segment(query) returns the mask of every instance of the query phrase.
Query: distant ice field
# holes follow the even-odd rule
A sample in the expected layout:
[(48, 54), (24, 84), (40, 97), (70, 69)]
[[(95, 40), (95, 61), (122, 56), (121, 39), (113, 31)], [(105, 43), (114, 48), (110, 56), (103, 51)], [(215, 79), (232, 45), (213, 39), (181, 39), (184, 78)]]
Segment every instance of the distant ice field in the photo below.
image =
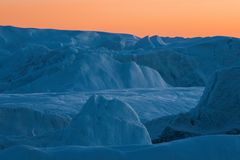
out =
[(79, 112), (86, 101), (91, 95), (103, 95), (109, 98), (116, 98), (120, 100), (129, 104), (138, 114), (140, 118), (143, 122), (151, 120), (157, 118), (170, 115), (186, 112), (195, 107), (197, 104), (202, 94), (204, 88), (200, 87), (181, 88), (171, 87), (162, 89), (156, 88), (144, 89), (129, 89), (109, 90), (105, 90), (90, 92), (79, 92), (45, 93), (16, 94), (0, 94), (0, 110), (3, 108), (26, 108), (38, 111), (44, 113), (52, 114), (56, 114), (65, 117), (71, 118)]

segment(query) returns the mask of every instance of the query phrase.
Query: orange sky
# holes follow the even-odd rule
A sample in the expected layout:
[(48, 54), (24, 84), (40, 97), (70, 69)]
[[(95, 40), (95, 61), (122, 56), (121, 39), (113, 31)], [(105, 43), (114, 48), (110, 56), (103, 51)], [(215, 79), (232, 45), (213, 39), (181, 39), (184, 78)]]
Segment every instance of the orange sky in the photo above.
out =
[(11, 25), (23, 27), (51, 28), (64, 29), (93, 30), (113, 32), (132, 33), (140, 36), (157, 34), (163, 36), (185, 36), (189, 37), (196, 36), (225, 35), (240, 37), (240, 0), (0, 0), (0, 25)]

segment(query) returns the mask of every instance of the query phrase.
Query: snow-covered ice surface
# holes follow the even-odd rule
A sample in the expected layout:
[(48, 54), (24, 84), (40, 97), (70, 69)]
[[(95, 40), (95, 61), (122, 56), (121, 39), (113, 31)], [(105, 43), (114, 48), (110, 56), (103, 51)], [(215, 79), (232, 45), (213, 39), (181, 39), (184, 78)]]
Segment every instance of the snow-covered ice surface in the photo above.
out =
[[(0, 26), (0, 159), (66, 159), (150, 159), (182, 160), (215, 159), (240, 159), (240, 137), (235, 135), (240, 133), (239, 124), (239, 77), (240, 69), (234, 66), (240, 66), (240, 39), (231, 37), (200, 37), (192, 38), (149, 36), (142, 38), (133, 35), (88, 31), (69, 31), (45, 29), (27, 29), (5, 26)], [(151, 141), (156, 143), (200, 135), (207, 136), (190, 138), (151, 146)], [(213, 76), (212, 81), (208, 84), (209, 77), (219, 69), (224, 69)], [(211, 134), (232, 134), (231, 136), (223, 135), (208, 136)], [(207, 85), (203, 96), (200, 100), (205, 84)], [(225, 70), (225, 66), (235, 68)]]
[[(115, 98), (111, 99), (103, 97), (105, 96), (92, 95), (87, 101), (77, 115), (72, 119), (70, 123), (63, 128), (59, 128), (54, 131), (45, 131), (45, 133), (37, 134), (35, 128), (32, 129), (33, 135), (22, 135), (15, 133), (16, 135), (9, 136), (8, 134), (4, 135), (1, 135), (1, 148), (8, 148), (15, 145), (22, 144), (34, 146), (42, 146), (46, 147), (53, 146), (72, 145), (91, 146), (123, 145), (128, 145), (139, 144), (137, 145), (151, 144), (151, 139), (148, 132), (145, 127), (140, 120), (136, 112), (132, 108), (129, 104), (123, 102)], [(23, 122), (21, 126), (12, 125), (12, 129), (19, 128), (23, 130), (27, 128), (25, 127), (31, 123), (33, 128), (36, 122), (36, 125), (41, 124), (41, 121), (52, 122), (51, 119), (43, 119), (46, 117), (37, 117), (33, 114), (34, 115), (29, 115), (34, 118), (38, 118), (39, 122), (34, 121), (30, 122), (23, 121), (19, 118), (17, 124)], [(28, 117), (28, 112), (25, 112), (27, 119)], [(22, 119), (24, 119), (24, 115), (22, 115)], [(2, 116), (9, 116), (6, 114)]]
[(67, 48), (64, 48), (53, 51), (47, 51), (40, 54), (30, 53), (19, 54), (9, 57), (9, 60), (2, 64), (0, 71), (1, 78), (0, 81), (0, 92), (15, 93), (51, 92), (79, 91), (90, 90), (112, 89), (131, 88), (162, 88), (168, 86), (161, 77), (159, 73), (151, 68), (140, 66), (133, 62), (123, 64), (106, 55), (98, 54), (93, 54), (83, 53), (77, 49)]
[[(36, 55), (41, 54), (44, 59), (43, 53), (64, 48), (70, 48), (79, 49), (86, 54), (93, 53), (101, 54), (102, 53), (107, 54), (119, 60), (126, 62), (134, 61), (141, 65), (148, 66), (158, 71), (167, 83), (173, 86), (183, 87), (202, 86), (206, 85), (208, 79), (215, 71), (226, 67), (239, 66), (240, 62), (239, 54), (240, 52), (240, 39), (238, 38), (220, 36), (212, 37), (205, 37), (187, 38), (177, 37), (173, 38), (169, 37), (162, 37), (156, 36), (140, 38), (133, 35), (125, 34), (118, 34), (99, 32), (70, 31), (54, 30), (24, 29), (13, 27), (6, 27), (2, 26), (0, 29), (0, 56), (1, 68), (3, 62), (15, 59), (20, 60), (24, 54), (31, 55), (33, 59)], [(24, 68), (18, 72), (24, 73)], [(54, 66), (49, 72), (56, 69)], [(11, 80), (12, 76), (6, 78)], [(37, 68), (42, 66), (36, 66)]]
[(134, 61), (141, 65), (148, 66), (155, 69), (159, 72), (166, 82), (173, 86), (189, 87), (190, 86), (202, 86), (206, 85), (208, 81), (210, 76), (216, 71), (223, 68), (228, 67), (240, 66), (240, 39), (231, 37), (222, 37), (218, 36), (216, 37), (194, 38), (171, 38), (161, 37), (161, 40), (167, 44), (157, 48), (153, 45), (152, 49), (149, 49), (152, 44), (149, 37), (145, 37), (144, 43), (146, 46), (144, 50), (133, 50), (126, 52), (127, 51), (120, 52), (123, 54), (115, 54), (116, 59), (125, 62)]
[(201, 71), (199, 68), (197, 61), (192, 57), (185, 54), (182, 54), (176, 51), (171, 50), (167, 49), (162, 49), (160, 50), (153, 50), (141, 51), (144, 53), (132, 53), (124, 55), (120, 54), (116, 55), (114, 55), (114, 57), (122, 62), (135, 61), (136, 63), (156, 69), (161, 75), (166, 82), (173, 86), (187, 87), (196, 86), (204, 86), (205, 84), (205, 76)]
[(221, 70), (215, 73), (212, 77), (204, 92), (204, 93), (198, 105), (187, 113), (157, 119), (150, 122), (146, 125), (153, 139), (156, 139), (156, 142), (167, 141), (189, 137), (201, 135), (218, 134), (240, 134), (240, 104), (239, 106), (240, 87), (239, 83), (240, 79), (240, 67), (235, 67)]
[(194, 88), (176, 88), (154, 89), (130, 89), (112, 90), (108, 90), (84, 92), (74, 92), (52, 93), (48, 93), (8, 94), (0, 94), (0, 100), (2, 108), (27, 108), (36, 110), (41, 112), (56, 113), (58, 114), (72, 117), (74, 115), (79, 112), (82, 106), (90, 96), (95, 94), (99, 95), (103, 95), (110, 98), (117, 98), (131, 105), (138, 114), (143, 121), (147, 120), (156, 119), (154, 118), (175, 114), (177, 114), (181, 112), (185, 112), (194, 107), (195, 107), (202, 94), (203, 88), (196, 87)]
[(131, 107), (131, 106), (117, 99), (107, 99), (102, 96), (92, 95), (84, 105), (80, 112), (73, 119), (68, 127), (64, 130), (62, 135), (63, 139), (61, 144), (82, 145), (94, 146), (117, 145), (144, 144), (151, 144), (151, 140), (148, 132), (144, 126), (141, 122), (137, 114)]
[(54, 159), (63, 160), (79, 160), (77, 159), (92, 160), (100, 159), (109, 160), (147, 160), (145, 159), (152, 160), (201, 160), (205, 159), (212, 160), (239, 160), (240, 150), (240, 136), (222, 136), (208, 136), (186, 139), (173, 142), (156, 145), (133, 145), (129, 146), (95, 147), (71, 146), (52, 147), (42, 148), (37, 148), (29, 146), (22, 145), (20, 146), (16, 146), (0, 151), (0, 159), (9, 160), (17, 160), (15, 159), (27, 160), (31, 159), (38, 160), (56, 160)]
[[(191, 109), (196, 106), (204, 88), (167, 88), (163, 89), (138, 89), (106, 90), (93, 92), (76, 92), (54, 93), (13, 94), (0, 94), (0, 114), (1, 112), (0, 122), (2, 125), (0, 129), (0, 134), (17, 135), (32, 135), (32, 129), (36, 135), (40, 134), (44, 132), (54, 130), (65, 127), (71, 120), (81, 109), (89, 97), (95, 94), (98, 95), (102, 95), (109, 98), (116, 98), (130, 105), (138, 114), (142, 122), (145, 122), (157, 118), (189, 111)], [(46, 125), (41, 127), (37, 125)], [(46, 121), (45, 124), (41, 121)], [(15, 115), (14, 119), (11, 118)]]
[[(148, 134), (139, 120), (137, 120), (137, 128), (135, 128), (131, 121), (129, 125), (121, 126), (121, 123), (116, 123), (111, 128), (112, 121), (116, 118), (119, 120), (115, 114), (120, 114), (120, 110), (116, 110), (116, 113), (107, 113), (113, 116), (113, 119), (108, 119), (107, 122), (100, 122), (101, 119), (106, 119), (106, 115), (101, 118), (95, 123), (90, 123), (93, 120), (89, 120), (89, 123), (74, 122), (74, 119), (81, 113), (83, 106), (87, 104), (86, 101), (93, 95), (105, 96), (108, 99), (112, 99), (116, 98), (118, 103), (114, 103), (116, 108), (124, 104), (131, 106), (135, 111), (143, 123), (162, 116), (173, 115), (186, 112), (195, 107), (204, 88), (170, 88), (156, 89), (133, 89), (109, 90), (85, 92), (45, 93), (11, 94), (0, 94), (1, 105), (0, 110), (1, 117), (0, 118), (0, 140), (1, 148), (8, 148), (12, 146), (24, 144), (38, 147), (45, 146), (61, 146), (65, 144), (86, 145), (103, 145), (110, 144), (114, 145), (121, 144), (148, 144), (150, 140)], [(72, 129), (70, 125), (73, 123), (79, 124), (80, 130)], [(127, 117), (120, 121), (124, 124), (129, 124)], [(101, 135), (106, 135), (110, 134), (109, 140), (101, 138)], [(95, 128), (90, 124), (97, 124), (99, 120), (99, 128)], [(110, 137), (116, 134), (118, 138), (115, 141)], [(127, 140), (122, 141), (120, 135), (127, 137)], [(110, 133), (105, 133), (104, 130), (114, 130)], [(90, 114), (89, 118), (98, 113), (94, 111), (95, 112)], [(132, 133), (134, 138), (128, 139)], [(100, 106), (104, 104), (101, 100), (99, 103)], [(91, 137), (92, 133), (96, 133), (92, 139)], [(120, 126), (122, 132), (118, 131)], [(126, 128), (126, 132), (124, 132), (124, 128)], [(129, 135), (123, 134), (125, 133), (129, 133)], [(114, 107), (111, 102), (111, 107)], [(141, 133), (138, 128), (140, 127)]]

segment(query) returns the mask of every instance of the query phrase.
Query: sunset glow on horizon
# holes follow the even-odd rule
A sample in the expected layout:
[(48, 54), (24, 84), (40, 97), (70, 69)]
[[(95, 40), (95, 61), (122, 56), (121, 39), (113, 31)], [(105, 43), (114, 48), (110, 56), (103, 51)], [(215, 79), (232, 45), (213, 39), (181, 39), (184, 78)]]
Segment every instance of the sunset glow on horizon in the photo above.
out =
[(172, 36), (182, 36), (186, 37), (222, 35), (240, 37), (240, 0), (1, 0), (0, 5), (0, 25), (9, 25), (21, 27), (48, 28), (72, 30), (91, 30), (134, 34), (140, 36), (149, 35)]

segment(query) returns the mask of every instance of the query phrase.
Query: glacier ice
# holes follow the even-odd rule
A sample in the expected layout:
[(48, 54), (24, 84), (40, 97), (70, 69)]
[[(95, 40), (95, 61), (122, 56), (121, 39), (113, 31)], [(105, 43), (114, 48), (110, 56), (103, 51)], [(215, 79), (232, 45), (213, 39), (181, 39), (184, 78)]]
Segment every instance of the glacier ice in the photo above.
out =
[(2, 75), (2, 79), (0, 79), (0, 91), (3, 92), (17, 93), (40, 92), (54, 92), (77, 91), (108, 89), (135, 88), (143, 88), (164, 87), (168, 86), (164, 81), (158, 72), (150, 68), (137, 65), (136, 63), (127, 63), (123, 64), (106, 55), (82, 53), (76, 49), (66, 48), (61, 50), (47, 51), (40, 54), (28, 53), (21, 54), (16, 57), (15, 55), (0, 68), (0, 74)]
[[(117, 34), (101, 32), (79, 31), (70, 31), (42, 29), (26, 29), (6, 26), (2, 26), (0, 29), (0, 63), (17, 59), (21, 60), (21, 53), (31, 52), (33, 53), (46, 52), (43, 50), (60, 50), (63, 48), (77, 48), (89, 54), (91, 52), (99, 54), (104, 53), (114, 57), (121, 57), (125, 58), (125, 62), (136, 61), (138, 64), (150, 67), (157, 70), (163, 77), (166, 82), (173, 86), (181, 87), (198, 86), (205, 86), (208, 81), (208, 79), (216, 70), (228, 67), (239, 65), (239, 49), (240, 42), (239, 38), (219, 36), (211, 37), (197, 37), (193, 38), (171, 37), (149, 36), (142, 38), (127, 34)], [(124, 55), (131, 55), (131, 57), (126, 58)]]
[(156, 51), (144, 51), (144, 54), (129, 54), (123, 55), (119, 54), (114, 56), (118, 61), (124, 62), (133, 61), (140, 65), (147, 66), (157, 70), (166, 82), (173, 86), (185, 87), (198, 86), (204, 86), (205, 84), (205, 78), (204, 74), (202, 74), (200, 70), (196, 60), (193, 58), (187, 55), (182, 54), (175, 51), (169, 50), (158, 50)]
[[(239, 38), (227, 37), (218, 37), (192, 38), (183, 38), (179, 37), (175, 38), (171, 38), (161, 37), (162, 40), (167, 43), (168, 46), (155, 49), (149, 49), (150, 48), (154, 48), (151, 42), (149, 37), (145, 39), (145, 44), (148, 49), (128, 51), (127, 54), (115, 54), (116, 59), (125, 62), (134, 61), (141, 65), (148, 66), (158, 71), (162, 76), (166, 82), (173, 86), (181, 87), (198, 86), (205, 86), (212, 75), (216, 70), (222, 69), (226, 67), (230, 67), (239, 66), (240, 40)], [(142, 45), (143, 49), (144, 47), (143, 43)]]
[[(107, 90), (86, 92), (42, 93), (12, 94), (0, 94), (0, 100), (1, 104), (0, 109), (1, 116), (0, 119), (1, 125), (0, 130), (0, 134), (14, 135), (18, 136), (22, 135), (27, 136), (32, 136), (32, 129), (37, 136), (49, 131), (58, 130), (67, 126), (73, 117), (74, 117), (79, 113), (89, 97), (94, 94), (101, 95), (109, 99), (115, 98), (120, 100), (125, 103), (128, 103), (136, 111), (142, 123), (161, 117), (186, 112), (193, 108), (198, 102), (204, 88), (171, 88), (153, 89), (129, 89)], [(13, 120), (13, 118), (11, 118), (17, 115)]]
[[(37, 120), (28, 118), (29, 116), (34, 117), (27, 112), (22, 112), (26, 114), (27, 117), (19, 116), (19, 121), (14, 123), (12, 129), (18, 131), (27, 132), (29, 127), (36, 127), (36, 130), (31, 130), (31, 135), (23, 134), (19, 133), (11, 136), (7, 134), (1, 137), (1, 147), (6, 148), (16, 145), (21, 144), (44, 147), (51, 146), (73, 145), (90, 146), (122, 145), (142, 145), (151, 144), (151, 140), (148, 132), (145, 127), (141, 122), (137, 114), (130, 105), (119, 100), (115, 99), (107, 99), (102, 96), (92, 95), (84, 105), (78, 114), (69, 122), (63, 126), (59, 127), (61, 123), (59, 122), (50, 121), (52, 125), (56, 127), (52, 129), (47, 118), (45, 117), (36, 117)], [(39, 131), (41, 128), (45, 129), (41, 134)], [(30, 121), (27, 122), (22, 120), (24, 118)], [(21, 124), (18, 126), (16, 125)], [(19, 129), (20, 131), (16, 130)]]
[[(86, 159), (177, 159), (181, 160), (196, 159), (239, 159), (239, 122), (239, 87), (238, 83), (240, 70), (239, 65), (240, 42), (239, 38), (218, 36), (214, 37), (198, 37), (192, 38), (149, 36), (142, 38), (132, 35), (90, 31), (70, 31), (46, 29), (26, 29), (7, 26), (0, 26), (0, 143), (0, 159), (77, 159), (81, 158)], [(207, 84), (209, 77), (217, 70), (226, 67), (235, 67), (218, 71)], [(206, 84), (207, 86), (198, 105), (199, 99)], [(171, 141), (173, 142), (154, 145), (150, 144)], [(214, 134), (226, 134), (221, 136)], [(184, 139), (176, 141), (171, 140)]]
[[(240, 130), (239, 123), (240, 123), (239, 96), (240, 84), (239, 86), (240, 74), (240, 67), (235, 67), (217, 71), (212, 77), (206, 88), (202, 97), (198, 105), (190, 111), (188, 113), (180, 114), (176, 116), (171, 116), (166, 119), (160, 119), (153, 122), (149, 122), (149, 132), (153, 131), (152, 138), (156, 139), (156, 142), (167, 141), (194, 136), (202, 135), (217, 134), (239, 134)], [(156, 125), (159, 124), (164, 123), (164, 125)], [(156, 130), (159, 131), (157, 135)]]
[(15, 136), (34, 136), (43, 134), (47, 132), (51, 132), (64, 128), (69, 124), (70, 120), (70, 118), (62, 116), (58, 114), (48, 113), (43, 113), (34, 109), (34, 108), (12, 107), (0, 107), (0, 135)]
[(96, 49), (105, 48), (111, 50), (118, 50), (130, 48), (135, 45), (139, 38), (133, 35), (127, 34), (117, 34), (102, 32), (80, 31), (68, 31), (60, 30), (46, 29), (20, 28), (8, 26), (0, 26), (0, 44), (1, 48), (9, 50), (12, 52), (21, 48), (23, 48), (36, 44), (41, 46), (45, 46), (50, 49), (56, 49), (63, 46), (67, 46), (69, 47), (73, 46), (78, 47), (84, 49), (90, 49), (88, 48)]
[(120, 101), (116, 99), (109, 100), (101, 96), (93, 95), (95, 96), (90, 97), (79, 113), (72, 121), (69, 126), (64, 132), (64, 139), (65, 143), (70, 144), (86, 145), (90, 146), (107, 145), (118, 145), (141, 144), (151, 144), (151, 140), (149, 135), (146, 129), (138, 117), (135, 111), (127, 104)]
[(137, 43), (136, 43), (134, 48), (137, 49), (152, 49), (159, 48), (163, 47), (167, 45), (161, 38), (162, 37), (156, 36), (147, 36), (143, 38), (138, 40)]

